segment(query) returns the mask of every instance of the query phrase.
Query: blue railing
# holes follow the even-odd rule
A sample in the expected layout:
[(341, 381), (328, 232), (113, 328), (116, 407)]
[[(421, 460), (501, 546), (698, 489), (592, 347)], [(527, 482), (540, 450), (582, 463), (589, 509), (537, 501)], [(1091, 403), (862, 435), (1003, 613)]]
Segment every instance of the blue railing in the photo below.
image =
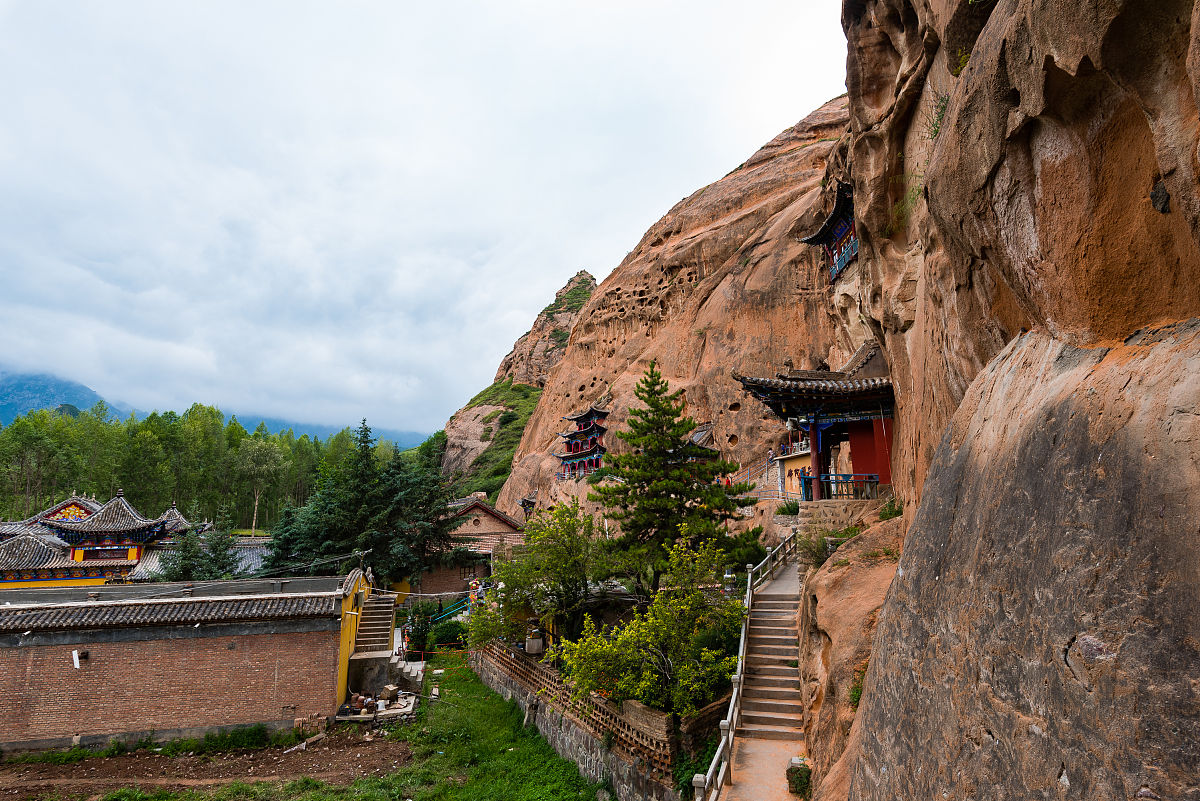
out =
[(846, 247), (836, 254), (830, 264), (831, 277), (831, 281), (836, 279), (857, 256), (859, 249), (857, 238), (853, 234)]
[(879, 479), (879, 474), (822, 474), (820, 478), (821, 482), (821, 495), (823, 499), (873, 499), (878, 497)]
[(447, 608), (442, 612), (436, 615), (431, 618), (432, 623), (436, 623), (453, 617), (464, 611), (468, 605), (469, 599), (464, 597)]

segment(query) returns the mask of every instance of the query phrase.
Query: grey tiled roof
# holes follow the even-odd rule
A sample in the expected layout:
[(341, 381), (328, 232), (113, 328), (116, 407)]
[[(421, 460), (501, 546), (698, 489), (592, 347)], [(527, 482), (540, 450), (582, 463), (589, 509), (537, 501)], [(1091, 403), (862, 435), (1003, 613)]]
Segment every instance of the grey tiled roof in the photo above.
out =
[(238, 621), (272, 620), (336, 616), (340, 614), (341, 592), (300, 595), (180, 598), (72, 603), (32, 606), (0, 606), (0, 633), (160, 625), (189, 625)]
[(798, 394), (826, 395), (837, 394), (854, 394), (860, 392), (891, 387), (891, 378), (885, 377), (858, 379), (831, 379), (827, 380), (762, 378), (740, 376), (735, 374), (735, 379), (739, 381), (747, 388), (756, 387), (785, 390)]
[(28, 533), (24, 533), (0, 542), (0, 570), (21, 570), (30, 569), (79, 567), (79, 563), (73, 562), (65, 551), (48, 543), (41, 537)]
[(105, 534), (140, 531), (164, 524), (167, 520), (169, 512), (155, 519), (145, 518), (131, 506), (119, 490), (118, 495), (88, 517), (79, 521), (47, 521), (47, 524), (56, 529), (75, 534)]

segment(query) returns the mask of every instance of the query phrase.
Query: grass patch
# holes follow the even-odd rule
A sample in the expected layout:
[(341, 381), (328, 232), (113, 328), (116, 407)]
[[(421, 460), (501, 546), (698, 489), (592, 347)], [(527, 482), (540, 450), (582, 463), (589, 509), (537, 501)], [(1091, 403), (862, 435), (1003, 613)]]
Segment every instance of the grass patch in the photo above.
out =
[(853, 710), (857, 710), (860, 704), (865, 676), (869, 662), (863, 662), (855, 671), (851, 686), (849, 692), (849, 702)]
[(15, 755), (5, 759), (5, 763), (20, 763), (69, 764), (96, 757), (112, 757), (131, 752), (157, 747), (161, 754), (172, 757), (187, 754), (200, 754), (252, 749), (273, 748), (285, 748), (298, 743), (300, 739), (293, 730), (272, 733), (260, 724), (222, 733), (210, 733), (203, 738), (172, 740), (157, 746), (149, 737), (127, 746), (123, 741), (113, 739), (104, 749), (94, 750), (77, 746), (65, 751), (54, 751)]
[(558, 297), (553, 302), (543, 309), (542, 314), (551, 315), (563, 312), (576, 312), (580, 310), (590, 297), (595, 288), (585, 281), (573, 287)]
[(560, 328), (556, 328), (551, 331), (550, 336), (552, 343), (551, 347), (564, 347), (569, 339), (569, 331)]
[[(477, 395), (468, 403), (468, 407), (487, 405), (504, 406), (504, 410), (495, 410), (487, 416), (498, 424), (486, 440), (481, 435), (481, 441), (489, 441), (488, 447), (477, 457), (468, 470), (459, 491), (462, 496), (481, 491), (486, 493), (492, 502), (510, 474), (512, 460), (529, 419), (535, 408), (543, 390), (527, 385), (514, 383), (510, 378), (495, 383)], [(490, 417), (498, 411), (496, 418)]]
[(788, 516), (793, 516), (799, 514), (799, 501), (794, 499), (786, 501), (777, 507), (775, 511), (775, 515)]
[(899, 554), (896, 548), (890, 548), (874, 549), (866, 552), (864, 557), (875, 559), (899, 559)]

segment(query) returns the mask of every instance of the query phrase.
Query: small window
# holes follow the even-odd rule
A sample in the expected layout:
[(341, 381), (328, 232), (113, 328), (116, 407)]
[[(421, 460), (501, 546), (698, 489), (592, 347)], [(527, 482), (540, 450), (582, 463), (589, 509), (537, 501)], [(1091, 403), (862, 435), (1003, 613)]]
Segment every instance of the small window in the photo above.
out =
[(475, 563), (470, 565), (464, 565), (459, 567), (459, 575), (460, 579), (470, 579), (476, 577), (476, 567)]
[(481, 525), (481, 521), (479, 517), (475, 517), (472, 521), (472, 525), (477, 527)]

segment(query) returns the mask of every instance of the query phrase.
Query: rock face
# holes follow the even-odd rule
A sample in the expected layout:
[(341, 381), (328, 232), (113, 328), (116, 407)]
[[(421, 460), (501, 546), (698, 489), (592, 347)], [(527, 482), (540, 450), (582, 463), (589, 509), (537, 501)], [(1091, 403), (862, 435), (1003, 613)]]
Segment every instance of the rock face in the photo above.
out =
[[(579, 318), (580, 311), (596, 287), (596, 281), (590, 273), (580, 270), (557, 292), (553, 301), (539, 313), (529, 331), (517, 340), (509, 354), (503, 359), (494, 379), (494, 384), (506, 381), (540, 388), (544, 386), (549, 373), (562, 358), (569, 333)], [(442, 471), (451, 476), (468, 476), (474, 463), (492, 443), (500, 428), (499, 415), (514, 408), (510, 405), (482, 404), (469, 404), (455, 413), (445, 426), (447, 440), (442, 462)]]
[[(726, 177), (684, 199), (648, 231), (638, 245), (592, 295), (572, 333), (562, 362), (554, 369), (516, 455), (513, 472), (498, 500), (502, 509), (512, 509), (519, 498), (537, 490), (540, 504), (586, 495), (587, 484), (552, 480), (559, 462), (552, 457), (564, 416), (605, 398), (611, 404), (610, 429), (620, 427), (634, 398), (631, 391), (651, 360), (655, 360), (673, 388), (686, 390), (687, 413), (699, 422), (713, 422), (715, 443), (725, 457), (742, 462), (763, 456), (782, 434), (782, 427), (761, 405), (746, 397), (730, 372), (776, 371), (787, 360), (799, 367), (847, 358), (854, 346), (833, 337), (821, 283), (819, 254), (798, 240), (818, 227), (831, 200), (821, 189), (828, 160), (847, 124), (846, 99), (840, 97), (780, 135)], [(607, 438), (610, 448), (621, 446), (614, 437)]]
[(863, 672), (867, 667), (880, 610), (896, 570), (904, 528), (901, 517), (877, 523), (839, 547), (821, 567), (805, 576), (800, 623), (800, 671), (804, 702), (805, 749), (827, 795), (845, 794), (849, 778), (849, 763), (839, 761), (847, 749), (856, 718), (852, 690), (857, 682), (861, 689)]
[(1196, 90), (1200, 85), (1200, 11), (1190, 2), (1019, 0), (848, 0), (844, 3), (851, 123), (845, 162), (831, 168), (853, 184), (861, 259), (832, 290), (843, 330), (869, 329), (885, 347), (897, 391), (896, 483), (913, 510), (897, 577), (881, 613), (862, 704), (839, 766), (851, 765), (849, 789), (832, 769), (816, 798), (1198, 798), (1200, 714), (1196, 579), (1200, 576), (1194, 509), (1200, 508), (1197, 369), (1200, 268)]
[(529, 332), (519, 338), (510, 352), (502, 361), (494, 380), (510, 379), (517, 383), (543, 387), (550, 372), (562, 360), (568, 338), (583, 306), (597, 286), (595, 279), (589, 272), (581, 270), (561, 289), (556, 293), (555, 300), (539, 314)]
[(1200, 57), (1192, 2), (1024, 0), (845, 0), (842, 21), (848, 37), (847, 77), (852, 129), (843, 177), (852, 177), (861, 256), (856, 269), (834, 286), (834, 304), (847, 328), (869, 327), (885, 345), (898, 393), (899, 416), (897, 482), (905, 498), (917, 499), (940, 435), (976, 374), (1020, 331), (1040, 326), (1067, 341), (1084, 344), (1124, 338), (1142, 325), (1191, 316), (1200, 310), (1197, 160), (1196, 60)]
[(1200, 522), (1200, 319), (1139, 333), (1116, 347), (1078, 347), (1037, 331), (1015, 340), (975, 381), (938, 450), (879, 627), (862, 706), (862, 751), (854, 767), (849, 799), (965, 797), (1107, 799), (1200, 798)]

